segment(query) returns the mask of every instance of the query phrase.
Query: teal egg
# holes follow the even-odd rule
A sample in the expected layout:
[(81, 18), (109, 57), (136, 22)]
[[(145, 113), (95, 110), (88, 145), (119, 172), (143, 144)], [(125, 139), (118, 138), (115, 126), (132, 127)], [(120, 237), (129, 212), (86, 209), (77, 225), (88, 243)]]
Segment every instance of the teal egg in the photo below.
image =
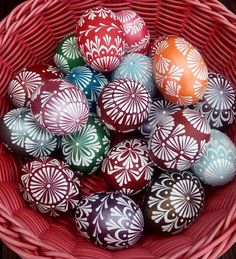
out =
[(151, 97), (155, 97), (157, 94), (157, 89), (154, 82), (152, 68), (152, 59), (149, 57), (145, 55), (137, 53), (132, 53), (125, 56), (119, 65), (112, 73), (112, 80), (119, 79), (123, 79), (125, 78), (140, 82), (149, 92), (151, 96)]
[(210, 185), (215, 186), (220, 186), (225, 184), (233, 180), (233, 179), (236, 174), (236, 149), (233, 143), (228, 136), (221, 132), (217, 130), (212, 130), (211, 137), (207, 151), (200, 159), (192, 168), (192, 170), (197, 177), (203, 182)]
[(90, 115), (88, 120), (85, 126), (75, 133), (71, 135), (67, 135), (63, 136), (61, 141), (62, 152), (65, 159), (67, 163), (73, 167), (79, 173), (83, 175), (86, 174), (91, 174), (95, 172), (100, 166), (109, 149), (110, 145), (110, 140), (109, 133), (105, 125), (94, 115)]
[(95, 113), (96, 113), (96, 104), (98, 97), (104, 86), (108, 84), (108, 80), (106, 78), (103, 74), (88, 67), (84, 66), (80, 66), (73, 69), (66, 75), (65, 79), (80, 88), (84, 93), (88, 101), (90, 109), (90, 112)]

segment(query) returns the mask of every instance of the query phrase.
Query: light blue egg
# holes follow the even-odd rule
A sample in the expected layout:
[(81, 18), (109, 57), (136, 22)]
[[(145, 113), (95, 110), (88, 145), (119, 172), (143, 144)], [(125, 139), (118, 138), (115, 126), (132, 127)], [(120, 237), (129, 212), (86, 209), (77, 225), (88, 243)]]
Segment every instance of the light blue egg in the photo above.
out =
[(228, 136), (221, 132), (217, 130), (212, 130), (211, 137), (208, 148), (205, 154), (200, 159), (192, 168), (192, 170), (197, 177), (203, 182), (210, 185), (214, 186), (218, 186), (223, 185), (233, 180), (233, 179), (236, 174), (236, 148), (233, 143)]
[(84, 66), (80, 66), (73, 69), (66, 75), (65, 79), (78, 87), (84, 92), (89, 104), (91, 113), (96, 113), (96, 103), (99, 95), (105, 85), (108, 84), (108, 80), (106, 78), (103, 74), (88, 67)]
[(125, 56), (119, 65), (112, 73), (112, 80), (118, 79), (121, 78), (125, 78), (132, 79), (141, 83), (142, 83), (145, 88), (149, 90), (151, 97), (155, 97), (157, 94), (157, 89), (155, 85), (152, 70), (152, 59), (149, 57), (145, 55), (137, 53), (132, 53)]

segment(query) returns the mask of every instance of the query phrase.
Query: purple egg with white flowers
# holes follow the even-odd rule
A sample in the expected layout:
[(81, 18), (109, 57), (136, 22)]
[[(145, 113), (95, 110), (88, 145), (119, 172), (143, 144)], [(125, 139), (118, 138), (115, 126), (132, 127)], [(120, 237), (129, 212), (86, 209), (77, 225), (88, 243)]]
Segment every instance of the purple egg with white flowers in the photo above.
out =
[(93, 243), (106, 249), (115, 250), (127, 248), (135, 244), (140, 238), (142, 234), (144, 226), (144, 219), (140, 208), (132, 199), (118, 192), (101, 192), (99, 193), (95, 193), (81, 200), (77, 206), (75, 218), (78, 231), (86, 238)]

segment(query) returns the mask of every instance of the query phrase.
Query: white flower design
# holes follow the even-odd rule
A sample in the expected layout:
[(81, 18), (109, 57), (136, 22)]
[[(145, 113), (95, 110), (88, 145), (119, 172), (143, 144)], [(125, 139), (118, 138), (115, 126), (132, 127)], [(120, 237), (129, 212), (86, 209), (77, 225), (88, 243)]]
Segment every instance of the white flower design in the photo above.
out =
[(80, 57), (78, 49), (75, 35), (72, 35), (66, 39), (63, 43), (62, 48), (62, 52), (64, 56), (69, 58), (72, 59), (76, 59)]
[(127, 35), (134, 35), (139, 33), (143, 28), (145, 24), (142, 18), (138, 16), (131, 22), (127, 23), (125, 23), (123, 24), (124, 30)]
[(182, 68), (176, 65), (172, 65), (169, 70), (166, 76), (166, 79), (169, 80), (173, 80), (180, 81), (180, 79), (181, 79), (184, 72), (184, 68)]
[(179, 95), (179, 91), (181, 90), (181, 85), (180, 85), (175, 81), (167, 81), (166, 86), (166, 93), (171, 96), (177, 97), (178, 99)]
[(61, 55), (57, 53), (54, 56), (54, 61), (58, 68), (62, 71), (66, 73), (70, 71), (69, 65), (67, 60)]
[(183, 116), (187, 119), (188, 123), (189, 121), (193, 127), (202, 133), (207, 134), (209, 135), (211, 132), (210, 126), (208, 121), (207, 120), (204, 115), (198, 114), (200, 113), (194, 110), (186, 109), (183, 112)]
[(3, 120), (5, 125), (11, 130), (15, 131), (19, 131), (23, 130), (23, 123), (24, 123), (23, 119), (25, 115), (28, 111), (28, 109), (26, 108), (18, 108), (10, 111), (6, 114), (4, 116)]
[(200, 80), (207, 80), (208, 76), (208, 72), (207, 67), (203, 59), (197, 49), (191, 49), (188, 54), (187, 57), (188, 65), (189, 67), (192, 71), (195, 76)]
[(191, 43), (187, 42), (184, 38), (182, 38), (179, 37), (175, 39), (175, 44), (177, 49), (185, 56), (186, 56), (189, 51), (192, 47)]
[(205, 93), (207, 88), (207, 84), (203, 85), (201, 82), (197, 81), (196, 80), (194, 86), (193, 84), (194, 92), (195, 94), (198, 99), (202, 99)]
[(125, 23), (129, 22), (137, 16), (137, 15), (134, 11), (130, 10), (124, 10), (119, 12), (115, 15), (117, 15), (117, 19), (121, 21), (122, 24)]
[(26, 94), (21, 84), (16, 80), (12, 80), (9, 85), (8, 92), (10, 98), (13, 104), (18, 107), (22, 107), (25, 106), (26, 102)]

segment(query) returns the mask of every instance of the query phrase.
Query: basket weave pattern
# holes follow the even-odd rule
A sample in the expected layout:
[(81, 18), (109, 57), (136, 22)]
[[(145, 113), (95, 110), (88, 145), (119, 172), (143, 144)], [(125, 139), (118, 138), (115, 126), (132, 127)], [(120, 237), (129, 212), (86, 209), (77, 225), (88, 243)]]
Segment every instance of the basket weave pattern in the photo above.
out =
[[(110, 8), (114, 11), (132, 9), (142, 16), (148, 25), (153, 39), (164, 34), (174, 34), (182, 36), (195, 45), (202, 53), (210, 70), (226, 75), (236, 86), (236, 17), (216, 0), (135, 0), (127, 1), (119, 0), (115, 1), (73, 0), (31, 0), (20, 5), (5, 19), (0, 24), (0, 116), (7, 112), (11, 107), (7, 97), (7, 89), (9, 82), (16, 72), (26, 66), (39, 63), (51, 63), (55, 47), (60, 39), (67, 34), (74, 31), (78, 18), (86, 9), (100, 5)], [(34, 259), (39, 258), (100, 258), (104, 259), (135, 258), (145, 259), (164, 258), (216, 258), (227, 250), (236, 240), (236, 180), (226, 186), (212, 190), (208, 196), (204, 211), (196, 223), (181, 235), (166, 237), (151, 235), (145, 235), (138, 244), (128, 250), (112, 252), (98, 248), (86, 241), (76, 232), (73, 219), (52, 219), (41, 215), (26, 206), (19, 193), (17, 184), (22, 163), (16, 156), (10, 153), (0, 144), (0, 238), (12, 249), (24, 258)], [(95, 178), (86, 184), (86, 191), (100, 190), (99, 179)], [(236, 143), (236, 123), (227, 129), (232, 140)]]

